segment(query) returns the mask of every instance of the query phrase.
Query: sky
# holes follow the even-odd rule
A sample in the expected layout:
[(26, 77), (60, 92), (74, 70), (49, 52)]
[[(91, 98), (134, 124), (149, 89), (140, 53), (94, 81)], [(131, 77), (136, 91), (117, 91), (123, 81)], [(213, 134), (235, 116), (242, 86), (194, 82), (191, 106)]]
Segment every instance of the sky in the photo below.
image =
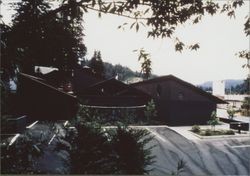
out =
[[(141, 27), (138, 32), (128, 27), (123, 30), (117, 27), (125, 22), (132, 24), (130, 20), (123, 17), (103, 14), (101, 18), (94, 12), (84, 14), (84, 43), (88, 49), (86, 58), (91, 59), (95, 50), (101, 51), (103, 61), (115, 64), (120, 64), (128, 67), (135, 71), (140, 71), (140, 64), (138, 61), (138, 54), (132, 51), (143, 48), (151, 55), (153, 73), (159, 76), (172, 74), (184, 80), (194, 84), (198, 84), (207, 81), (214, 81), (228, 79), (245, 79), (247, 75), (248, 71), (241, 67), (246, 61), (235, 56), (237, 52), (245, 49), (249, 49), (249, 38), (245, 36), (244, 30), (245, 17), (249, 14), (249, 1), (245, 1), (245, 5), (236, 11), (236, 18), (231, 19), (224, 14), (220, 14), (212, 16), (204, 16), (201, 22), (195, 25), (190, 24), (186, 24), (178, 27), (176, 34), (183, 42), (192, 44), (198, 42), (201, 48), (196, 51), (185, 50), (181, 53), (175, 51), (173, 40), (167, 38), (161, 39), (157, 39), (147, 38), (147, 28)], [(5, 2), (11, 2), (5, 0), (1, 8), (1, 13), (6, 24), (10, 21), (10, 17), (13, 12), (4, 7)]]

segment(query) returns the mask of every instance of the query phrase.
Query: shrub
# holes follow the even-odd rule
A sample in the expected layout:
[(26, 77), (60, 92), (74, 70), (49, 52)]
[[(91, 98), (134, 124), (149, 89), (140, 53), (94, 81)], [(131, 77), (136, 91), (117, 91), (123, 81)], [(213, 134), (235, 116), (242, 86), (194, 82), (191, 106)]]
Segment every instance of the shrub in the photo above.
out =
[(215, 130), (215, 126), (218, 125), (219, 125), (219, 119), (217, 117), (216, 111), (213, 111), (211, 115), (211, 118), (207, 123), (212, 126), (210, 127), (213, 127), (214, 132)]
[(228, 130), (224, 133), (227, 135), (234, 135), (236, 133), (232, 130)]
[(146, 169), (153, 161), (152, 159), (154, 158), (151, 153), (152, 147), (145, 146), (152, 140), (152, 136), (150, 136), (148, 131), (144, 130), (134, 129), (129, 128), (125, 126), (111, 129), (103, 129), (100, 125), (96, 125), (96, 122), (92, 124), (90, 123), (81, 122), (76, 125), (76, 132), (71, 134), (66, 137), (66, 139), (72, 146), (70, 151), (72, 168), (71, 174), (142, 174), (147, 173), (151, 170)]
[(233, 108), (228, 109), (227, 111), (229, 118), (229, 119), (233, 119), (236, 112)]
[(118, 174), (148, 174), (150, 170), (151, 169), (147, 169), (147, 166), (151, 165), (153, 162), (153, 158), (154, 158), (151, 154), (151, 150), (153, 146), (149, 147), (150, 146), (146, 146), (152, 139), (153, 138), (147, 130), (138, 129), (134, 129), (125, 127), (118, 127), (117, 131), (116, 132), (113, 136), (112, 143), (114, 148), (114, 152), (117, 156), (115, 160), (116, 166), (117, 169), (115, 173)]
[(192, 127), (191, 131), (195, 133), (200, 133), (201, 129), (200, 126), (196, 125), (192, 126)]
[(205, 132), (205, 134), (203, 135), (207, 136), (211, 136), (212, 134), (212, 130), (211, 129), (206, 129)]
[(144, 112), (144, 114), (146, 118), (147, 121), (154, 119), (157, 115), (156, 106), (154, 101), (152, 100), (150, 101), (149, 101)]

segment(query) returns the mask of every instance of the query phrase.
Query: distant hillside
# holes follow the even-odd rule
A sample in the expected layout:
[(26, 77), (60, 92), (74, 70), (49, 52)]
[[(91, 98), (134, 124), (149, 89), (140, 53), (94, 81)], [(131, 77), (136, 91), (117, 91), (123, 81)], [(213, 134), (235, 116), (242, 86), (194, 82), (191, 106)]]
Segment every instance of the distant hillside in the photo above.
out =
[[(110, 78), (118, 77), (118, 80), (128, 83), (129, 81), (129, 83), (137, 81), (143, 80), (141, 73), (136, 71), (132, 71), (131, 69), (126, 66), (123, 66), (119, 64), (114, 65), (108, 62), (103, 62), (105, 73), (105, 78), (109, 79)], [(86, 60), (82, 66), (87, 65), (89, 65), (89, 60)], [(158, 77), (156, 76), (158, 75), (153, 75), (153, 73), (150, 78)]]
[[(140, 72), (134, 71), (133, 71), (129, 68), (127, 66), (123, 66), (119, 64), (114, 65), (110, 63), (106, 62), (104, 62), (105, 72), (105, 76), (106, 78), (110, 78), (118, 76), (118, 80), (128, 83), (126, 82), (134, 82), (136, 80), (142, 80), (142, 76)], [(154, 78), (158, 76), (153, 74), (149, 77), (152, 78)]]
[[(228, 80), (225, 80), (225, 88), (227, 89), (231, 89), (229, 88), (234, 87), (238, 85), (243, 83), (245, 81), (240, 79), (238, 80), (230, 79), (226, 79)], [(207, 88), (211, 88), (212, 86), (212, 81), (208, 81), (206, 82), (205, 82), (201, 84), (197, 85), (200, 87)]]

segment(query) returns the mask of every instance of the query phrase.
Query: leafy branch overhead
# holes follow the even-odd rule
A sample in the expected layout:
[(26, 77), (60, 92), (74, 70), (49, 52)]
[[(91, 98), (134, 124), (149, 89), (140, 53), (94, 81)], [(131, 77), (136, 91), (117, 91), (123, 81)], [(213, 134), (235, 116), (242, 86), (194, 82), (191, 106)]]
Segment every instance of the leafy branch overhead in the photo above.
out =
[[(138, 32), (141, 26), (148, 27), (148, 37), (159, 38), (173, 38), (178, 25), (180, 25), (191, 21), (195, 24), (201, 21), (203, 16), (207, 14), (209, 15), (213, 15), (219, 12), (225, 13), (230, 17), (235, 17), (235, 9), (242, 6), (244, 4), (244, 0), (239, 0), (225, 1), (220, 8), (219, 1), (205, 0), (157, 0), (159, 1), (151, 0), (130, 0), (126, 1), (122, 0), (115, 0), (111, 1), (107, 0), (64, 0), (62, 5), (56, 9), (49, 12), (46, 16), (54, 15), (61, 11), (67, 11), (69, 15), (73, 18), (77, 16), (76, 14), (81, 12), (86, 13), (90, 10), (98, 12), (99, 17), (101, 17), (102, 13), (116, 15), (126, 17), (135, 21), (131, 22), (130, 28), (134, 28)], [(196, 50), (200, 47), (196, 44), (187, 48)], [(183, 47), (182, 48), (179, 42), (176, 46), (177, 51), (181, 51)], [(117, 28), (122, 28), (129, 23), (125, 23)], [(182, 42), (183, 46), (185, 44)]]
[(149, 53), (145, 53), (147, 52), (142, 48), (139, 50), (134, 50), (134, 52), (138, 52), (138, 61), (141, 62), (141, 73), (142, 73), (144, 78), (147, 79), (150, 77), (152, 71), (151, 64), (152, 66), (151, 58)]

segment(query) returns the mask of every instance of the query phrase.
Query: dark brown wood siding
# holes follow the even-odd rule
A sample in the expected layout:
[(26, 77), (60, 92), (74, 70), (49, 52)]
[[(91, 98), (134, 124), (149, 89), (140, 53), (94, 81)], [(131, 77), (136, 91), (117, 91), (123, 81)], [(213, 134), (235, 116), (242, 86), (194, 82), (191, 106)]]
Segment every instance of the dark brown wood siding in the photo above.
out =
[(138, 84), (133, 85), (134, 87), (147, 93), (151, 95), (154, 100), (156, 104), (158, 115), (158, 119), (165, 122), (170, 125), (187, 125), (202, 124), (206, 124), (210, 117), (212, 111), (216, 110), (216, 103), (207, 97), (202, 95), (194, 90), (184, 85), (183, 85), (176, 81), (169, 79), (163, 81)]

